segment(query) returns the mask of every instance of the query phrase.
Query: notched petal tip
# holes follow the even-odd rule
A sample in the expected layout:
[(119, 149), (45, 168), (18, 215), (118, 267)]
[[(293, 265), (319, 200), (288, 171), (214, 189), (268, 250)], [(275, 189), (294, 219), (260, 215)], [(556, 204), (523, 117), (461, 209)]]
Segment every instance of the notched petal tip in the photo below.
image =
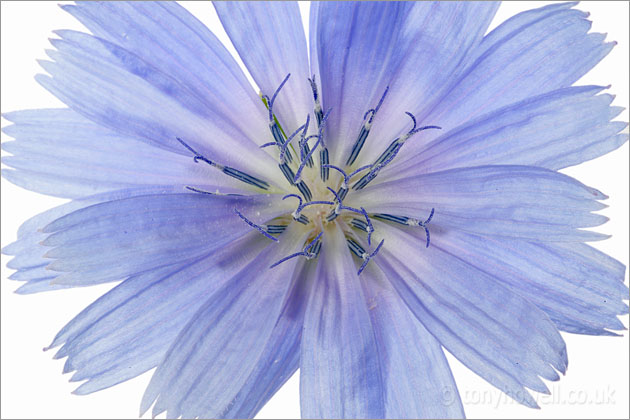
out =
[(68, 4), (62, 4), (58, 3), (57, 6), (61, 8), (61, 9), (65, 11), (70, 12), (70, 10), (76, 9), (77, 7), (76, 5)]
[(592, 187), (586, 187), (590, 194), (597, 200), (606, 200), (610, 197), (599, 190)]
[[(62, 373), (63, 374), (69, 373), (75, 370), (75, 369), (70, 361), (70, 359), (67, 359), (65, 363), (63, 368)], [(72, 378), (73, 377), (69, 378), (69, 382), (71, 382)]]
[[(17, 113), (21, 112), (19, 111), (12, 111), (10, 112), (4, 112), (0, 113), (0, 116), (8, 121), (13, 122), (14, 122), (14, 119)], [(8, 128), (6, 127), (2, 127), (2, 131), (5, 132), (5, 128)]]
[(12, 243), (2, 248), (0, 248), (0, 254), (12, 256), (15, 255), (15, 251), (12, 252), (11, 250), (14, 246), (15, 242)]
[[(48, 90), (52, 81), (52, 77), (50, 75), (43, 73), (39, 73), (34, 76), (35, 81)], [(40, 59), (36, 60), (40, 66), (44, 67), (43, 65), (44, 61), (45, 63), (54, 64), (50, 61), (44, 60)]]

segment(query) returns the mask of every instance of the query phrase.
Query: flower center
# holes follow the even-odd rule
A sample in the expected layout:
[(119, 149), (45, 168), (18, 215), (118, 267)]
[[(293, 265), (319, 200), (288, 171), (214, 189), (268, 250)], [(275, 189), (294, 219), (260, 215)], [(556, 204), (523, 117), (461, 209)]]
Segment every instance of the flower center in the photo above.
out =
[[(387, 87), (376, 106), (365, 112), (359, 133), (343, 167), (330, 163), (324, 134), (326, 125), (332, 109), (323, 112), (315, 79), (307, 79), (312, 87), (317, 134), (307, 135), (311, 123), (310, 114), (306, 116), (305, 122), (288, 136), (273, 111), (274, 104), (281, 90), (289, 78), (289, 73), (271, 97), (261, 95), (262, 102), (268, 110), (269, 126), (274, 141), (262, 145), (261, 148), (276, 147), (278, 154), (278, 167), (293, 192), (283, 196), (282, 200), (296, 200), (295, 210), (289, 214), (278, 217), (262, 225), (254, 223), (238, 210), (234, 209), (236, 215), (249, 225), (271, 240), (277, 241), (290, 222), (297, 222), (310, 232), (302, 250), (281, 259), (270, 266), (272, 268), (292, 258), (301, 257), (312, 259), (318, 257), (322, 244), (322, 236), (327, 225), (333, 223), (338, 224), (344, 233), (349, 251), (363, 261), (358, 271), (359, 275), (370, 260), (376, 256), (383, 244), (383, 239), (376, 247), (372, 247), (372, 235), (375, 231), (372, 219), (401, 226), (422, 227), (426, 235), (426, 247), (430, 242), (428, 225), (434, 215), (434, 209), (426, 220), (407, 216), (368, 212), (364, 207), (355, 208), (345, 205), (344, 201), (349, 193), (357, 194), (371, 182), (396, 156), (406, 141), (419, 132), (426, 129), (441, 129), (436, 126), (417, 127), (416, 119), (413, 114), (405, 112), (411, 118), (413, 126), (408, 132), (392, 141), (389, 145), (373, 163), (350, 171), (367, 141), (373, 122), (386, 98), (389, 88)], [(193, 154), (195, 163), (201, 161), (240, 181), (263, 190), (270, 190), (270, 184), (241, 170), (222, 165), (201, 155), (180, 138), (176, 139)], [(186, 186), (191, 191), (204, 194), (217, 194)], [(331, 177), (331, 171), (339, 175)]]

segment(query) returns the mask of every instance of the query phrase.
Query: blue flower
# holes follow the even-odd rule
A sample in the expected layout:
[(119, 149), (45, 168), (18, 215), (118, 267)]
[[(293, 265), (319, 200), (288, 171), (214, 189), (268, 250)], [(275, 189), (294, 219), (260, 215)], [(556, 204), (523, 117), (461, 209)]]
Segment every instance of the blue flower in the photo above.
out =
[(3, 115), (14, 124), (3, 130), (17, 140), (5, 143), (4, 177), (23, 188), (73, 200), (25, 222), (16, 241), (3, 249), (25, 293), (122, 281), (66, 325), (50, 345), (81, 384), (75, 393), (86, 394), (123, 382), (157, 366), (141, 404), (141, 411), (166, 412), (169, 417), (252, 417), (299, 367), (303, 418), (464, 417), (463, 410), (442, 346), (482, 378), (524, 405), (537, 406), (529, 391), (549, 392), (541, 379), (558, 380), (569, 362), (560, 331), (606, 336), (625, 328), (616, 316), (628, 313), (624, 265), (584, 243), (606, 237), (586, 229), (604, 224), (602, 193), (556, 171), (608, 153), (628, 141), (624, 123), (612, 121), (620, 112), (602, 86), (571, 86), (612, 49), (601, 34), (590, 34), (586, 15), (567, 2), (521, 13), (484, 35), (498, 5), (489, 2), (315, 3), (311, 7), (309, 53), (296, 3), (215, 3), (225, 30), (262, 93), (258, 96), (233, 58), (209, 30), (176, 3), (91, 3), (63, 6), (94, 34), (61, 30), (37, 80), (69, 108), (20, 111)]

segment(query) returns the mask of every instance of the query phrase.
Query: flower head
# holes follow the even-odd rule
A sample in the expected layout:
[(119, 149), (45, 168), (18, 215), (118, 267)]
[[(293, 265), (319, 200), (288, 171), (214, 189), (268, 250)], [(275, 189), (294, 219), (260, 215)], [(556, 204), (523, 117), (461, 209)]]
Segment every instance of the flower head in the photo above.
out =
[(86, 394), (115, 385), (156, 367), (140, 408), (173, 417), (252, 417), (299, 367), (303, 418), (463, 417), (460, 399), (444, 404), (443, 389), (457, 390), (442, 347), (491, 384), (526, 406), (538, 406), (528, 391), (549, 392), (541, 378), (557, 381), (569, 363), (561, 331), (605, 336), (624, 328), (617, 316), (628, 313), (624, 265), (585, 244), (606, 236), (586, 229), (603, 224), (603, 193), (557, 171), (604, 154), (627, 142), (626, 123), (612, 121), (620, 112), (601, 86), (571, 86), (613, 48), (598, 34), (590, 34), (585, 14), (566, 2), (519, 14), (484, 36), (498, 5), (490, 2), (312, 3), (309, 54), (297, 4), (280, 2), (215, 3), (220, 21), (261, 92), (257, 95), (238, 65), (213, 34), (183, 8), (168, 2), (91, 3), (63, 6), (92, 32), (59, 31), (37, 80), (69, 108), (12, 112), (4, 116), (14, 124), (3, 129), (18, 141), (4, 143), (7, 179), (29, 189), (74, 200), (25, 222), (17, 241), (4, 248), (24, 293), (121, 281), (59, 331), (51, 345), (80, 384), (75, 393)]

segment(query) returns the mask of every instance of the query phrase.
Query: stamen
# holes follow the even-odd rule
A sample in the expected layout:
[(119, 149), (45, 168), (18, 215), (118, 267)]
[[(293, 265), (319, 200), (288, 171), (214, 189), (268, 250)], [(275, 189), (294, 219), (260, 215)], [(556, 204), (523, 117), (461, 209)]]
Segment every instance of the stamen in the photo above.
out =
[(344, 180), (342, 186), (341, 185), (342, 188), (347, 187), (349, 177), (347, 173), (342, 169), (341, 168), (331, 164), (327, 164), (323, 166), (325, 167), (334, 169), (341, 173), (344, 178)]
[[(331, 110), (330, 108), (324, 116), (318, 133), (315, 137), (317, 137), (317, 141), (314, 146), (313, 149), (308, 152), (306, 159), (302, 161), (295, 176), (292, 180), (296, 183), (300, 181), (302, 172), (305, 166), (308, 159), (309, 159), (320, 144), (323, 144), (323, 134), (322, 134), (325, 123), (330, 114)], [(326, 150), (326, 156), (328, 155), (327, 148)], [(309, 136), (310, 138), (314, 136)], [(320, 155), (321, 158), (321, 152)]]
[(181, 139), (181, 138), (177, 137), (175, 138), (185, 147), (194, 154), (193, 160), (196, 164), (200, 160), (220, 170), (224, 173), (243, 182), (265, 190), (269, 189), (269, 183), (258, 178), (245, 173), (239, 170), (226, 166), (219, 165), (215, 162), (208, 159), (199, 153)]
[(268, 238), (276, 242), (280, 241), (276, 238), (272, 236), (262, 227), (256, 224), (248, 219), (243, 215), (235, 208), (234, 207), (234, 212), (244, 221), (250, 226), (255, 229)]
[(428, 249), (430, 242), (430, 234), (429, 230), (427, 226), (429, 224), (433, 217), (435, 210), (436, 209), (432, 208), (429, 216), (426, 220), (422, 221), (418, 219), (403, 216), (399, 216), (388, 214), (378, 213), (372, 214), (372, 217), (382, 220), (396, 223), (407, 226), (419, 226), (424, 228), (426, 235), (426, 246)]
[(286, 230), (287, 226), (288, 225), (266, 225), (266, 231), (270, 234), (280, 234), (284, 232)]
[(428, 129), (442, 129), (438, 126), (425, 126), (417, 128), (417, 122), (415, 116), (409, 112), (405, 113), (410, 116), (412, 120), (413, 126), (408, 132), (400, 137), (395, 139), (379, 157), (372, 166), (370, 172), (363, 177), (356, 183), (354, 184), (352, 188), (357, 191), (364, 188), (377, 176), (379, 172), (395, 158), (404, 143), (413, 135), (421, 131)]
[[(308, 145), (307, 140), (305, 137), (308, 130), (309, 125), (310, 121), (310, 114), (307, 114), (307, 118), (304, 127), (299, 143), (300, 153), (300, 161), (304, 161), (306, 157), (309, 153), (310, 149)], [(306, 164), (310, 169), (313, 165), (313, 161), (311, 156), (308, 156), (308, 159), (306, 160)]]
[(400, 149), (402, 145), (399, 138), (391, 143), (387, 148), (379, 157), (374, 163), (374, 167), (383, 166), (385, 165), (395, 157)]
[(349, 166), (353, 164), (358, 156), (369, 134), (371, 128), (372, 122), (376, 114), (380, 108), (389, 90), (389, 86), (387, 86), (382, 96), (377, 105), (375, 109), (369, 109), (364, 115), (364, 123), (361, 128), (360, 132), (356, 141), (346, 162), (346, 165)]
[(305, 182), (301, 181), (295, 185), (302, 194), (307, 201), (310, 201), (312, 198), (312, 194), (309, 188)]
[(287, 163), (282, 163), (278, 165), (280, 169), (289, 183), (294, 186), (294, 174), (292, 170), (288, 165)]
[(389, 221), (397, 223), (404, 225), (407, 225), (407, 220), (408, 222), (409, 218), (404, 216), (397, 216), (389, 214), (377, 213), (376, 213), (371, 216), (373, 217), (380, 220)]
[(359, 135), (356, 141), (346, 162), (346, 165), (349, 166), (353, 164), (358, 156), (368, 136), (370, 130), (371, 124), (366, 120), (361, 129)]
[(346, 197), (348, 190), (348, 181), (349, 177), (347, 173), (342, 169), (334, 165), (328, 164), (327, 165), (323, 165), (323, 167), (327, 168), (331, 168), (336, 170), (340, 172), (343, 176), (344, 180), (337, 193), (337, 196), (342, 200)]
[(367, 213), (363, 207), (361, 207), (361, 211), (364, 216), (366, 220), (365, 221), (355, 218), (350, 221), (351, 225), (367, 233), (368, 233), (367, 238), (369, 247), (371, 244), (371, 238), (373, 231), (374, 233), (374, 228), (369, 217)]
[(351, 238), (346, 238), (347, 243), (349, 248), (353, 254), (354, 254), (359, 258), (363, 258), (363, 256), (366, 253), (364, 248)]
[[(274, 118), (269, 124), (272, 135), (275, 141), (275, 143), (278, 147), (282, 146), (283, 143), (284, 145), (284, 136), (283, 136), (278, 124)], [(268, 97), (264, 96), (266, 97), (268, 102), (269, 102)]]
[(371, 167), (371, 165), (368, 165), (361, 167), (349, 174), (348, 174), (341, 168), (334, 165), (329, 164), (324, 166), (327, 168), (331, 168), (336, 170), (340, 172), (343, 176), (344, 180), (340, 188), (337, 192), (337, 194), (341, 200), (345, 199), (348, 192), (348, 186), (352, 177), (358, 173), (362, 171)]
[(367, 225), (364, 221), (359, 219), (353, 218), (350, 222), (350, 224), (354, 227), (359, 229), (365, 232), (367, 232)]
[(360, 275), (367, 265), (370, 260), (376, 256), (382, 246), (384, 242), (384, 238), (376, 248), (371, 254), (364, 253), (361, 258), (365, 260), (358, 271), (357, 275)]
[(322, 122), (323, 114), (319, 99), (318, 91), (316, 82), (314, 74), (313, 77), (308, 79), (312, 89), (314, 102), (314, 113), (317, 119), (318, 127), (321, 126)]
[(332, 192), (335, 197), (337, 204), (335, 208), (327, 217), (327, 222), (331, 222), (336, 219), (336, 218), (341, 212), (343, 206), (342, 203), (342, 198), (338, 195), (336, 191), (329, 187), (327, 187), (328, 190)]
[(299, 209), (303, 206), (302, 205), (303, 202), (302, 197), (298, 196), (300, 195), (294, 194), (286, 194), (282, 199), (283, 201), (288, 198), (290, 197), (297, 198), (299, 201), (298, 209)]
[(366, 220), (367, 226), (366, 230), (368, 234), (367, 237), (368, 245), (371, 246), (371, 236), (374, 231), (374, 227), (373, 226), (366, 210), (362, 207), (360, 209), (362, 212)]
[(410, 226), (419, 226), (424, 228), (426, 236), (426, 248), (428, 248), (430, 243), (430, 233), (428, 228), (427, 225), (432, 219), (434, 214), (435, 209), (433, 208), (432, 207), (429, 217), (424, 221), (420, 221), (419, 219), (409, 218), (406, 224)]
[[(265, 95), (262, 96), (263, 100), (267, 106), (269, 115), (269, 126), (273, 137), (278, 147), (281, 147), (285, 142), (284, 136), (280, 127), (274, 115), (273, 110), (273, 106), (278, 95), (281, 90), (288, 80), (291, 74), (289, 73), (284, 79), (274, 93), (271, 99)], [(289, 151), (286, 155), (286, 159), (290, 164), (292, 161), (292, 155)], [(284, 162), (284, 158), (280, 160)]]
[(435, 209), (433, 208), (432, 207), (429, 217), (423, 222), (417, 219), (413, 219), (411, 217), (407, 222), (408, 225), (413, 226), (424, 226), (429, 223), (432, 219), (434, 215)]
[(212, 192), (207, 191), (195, 188), (196, 187), (186, 186), (185, 188), (189, 190), (194, 192), (208, 195), (219, 196), (244, 196), (243, 194), (231, 193), (222, 193), (218, 191)]
[(330, 222), (334, 220), (341, 212), (341, 210), (346, 210), (354, 212), (360, 214), (364, 215), (364, 211), (351, 207), (342, 205), (343, 198), (341, 198), (339, 194), (329, 187), (325, 187), (332, 192), (335, 197), (337, 204), (335, 208), (327, 217), (327, 221)]
[(364, 213), (360, 210), (352, 207), (342, 205), (342, 200), (338, 194), (331, 188), (327, 187), (328, 190), (332, 192), (335, 197), (336, 200), (338, 205), (341, 210), (348, 210), (359, 214), (363, 214)]
[(273, 120), (273, 111), (272, 109), (276, 99), (280, 91), (286, 83), (290, 77), (291, 76), (290, 72), (283, 80), (272, 96), (271, 100), (268, 100), (268, 108), (270, 125)]
[(321, 249), (322, 243), (322, 242), (318, 240), (311, 249), (311, 253), (315, 255), (316, 258), (319, 254)]
[(327, 148), (323, 145), (322, 146), (322, 150), (320, 150), (320, 177), (323, 182), (327, 182), (329, 177), (329, 169), (325, 166), (329, 164), (329, 153)]
[(270, 266), (269, 268), (273, 268), (284, 262), (288, 260), (299, 256), (303, 256), (310, 260), (311, 259), (316, 257), (319, 252), (319, 248), (321, 248), (321, 243), (318, 247), (317, 252), (309, 252), (319, 241), (323, 233), (324, 232), (320, 232), (315, 239), (314, 239), (309, 243), (307, 245), (303, 250), (303, 251), (295, 253), (283, 258)]
[(347, 195), (348, 191), (348, 189), (346, 188), (340, 187), (339, 191), (337, 193), (341, 200), (344, 200)]
[(258, 187), (262, 189), (268, 189), (269, 185), (268, 183), (245, 173), (236, 169), (229, 167), (224, 167), (223, 170), (224, 173), (237, 179), (241, 181)]
[(295, 182), (296, 177), (293, 172), (290, 166), (286, 162), (278, 165), (281, 171), (284, 175), (287, 180), (291, 185), (295, 185), (305, 198), (309, 202), (312, 198), (312, 194), (310, 190), (307, 185), (303, 181)]
[(416, 118), (413, 114), (409, 112), (405, 112), (412, 120), (413, 126), (411, 130), (400, 138), (399, 142), (404, 143), (410, 137), (418, 132), (428, 129), (441, 129), (441, 127), (433, 125), (424, 126), (422, 127), (416, 128), (417, 124)]
[(287, 153), (287, 149), (290, 144), (290, 143), (294, 137), (298, 134), (298, 132), (302, 131), (307, 124), (305, 124), (301, 126), (291, 134), (287, 140), (280, 148), (280, 162), (284, 162), (285, 160), (285, 154), (287, 157), (290, 153), (291, 152)]
[(307, 123), (301, 126), (293, 133), (289, 137), (285, 143), (281, 144), (276, 143), (278, 142), (269, 142), (264, 144), (259, 147), (264, 148), (272, 146), (278, 146), (280, 150), (280, 162), (283, 163), (285, 162), (285, 153), (288, 157), (287, 150), (289, 146), (291, 141), (297, 134), (299, 132), (308, 126), (308, 117), (307, 119)]
[(364, 119), (367, 118), (368, 114), (371, 114), (369, 119), (368, 122), (372, 123), (374, 117), (382, 105), (387, 94), (390, 86), (386, 86), (386, 88), (375, 109), (369, 109), (364, 115)]

